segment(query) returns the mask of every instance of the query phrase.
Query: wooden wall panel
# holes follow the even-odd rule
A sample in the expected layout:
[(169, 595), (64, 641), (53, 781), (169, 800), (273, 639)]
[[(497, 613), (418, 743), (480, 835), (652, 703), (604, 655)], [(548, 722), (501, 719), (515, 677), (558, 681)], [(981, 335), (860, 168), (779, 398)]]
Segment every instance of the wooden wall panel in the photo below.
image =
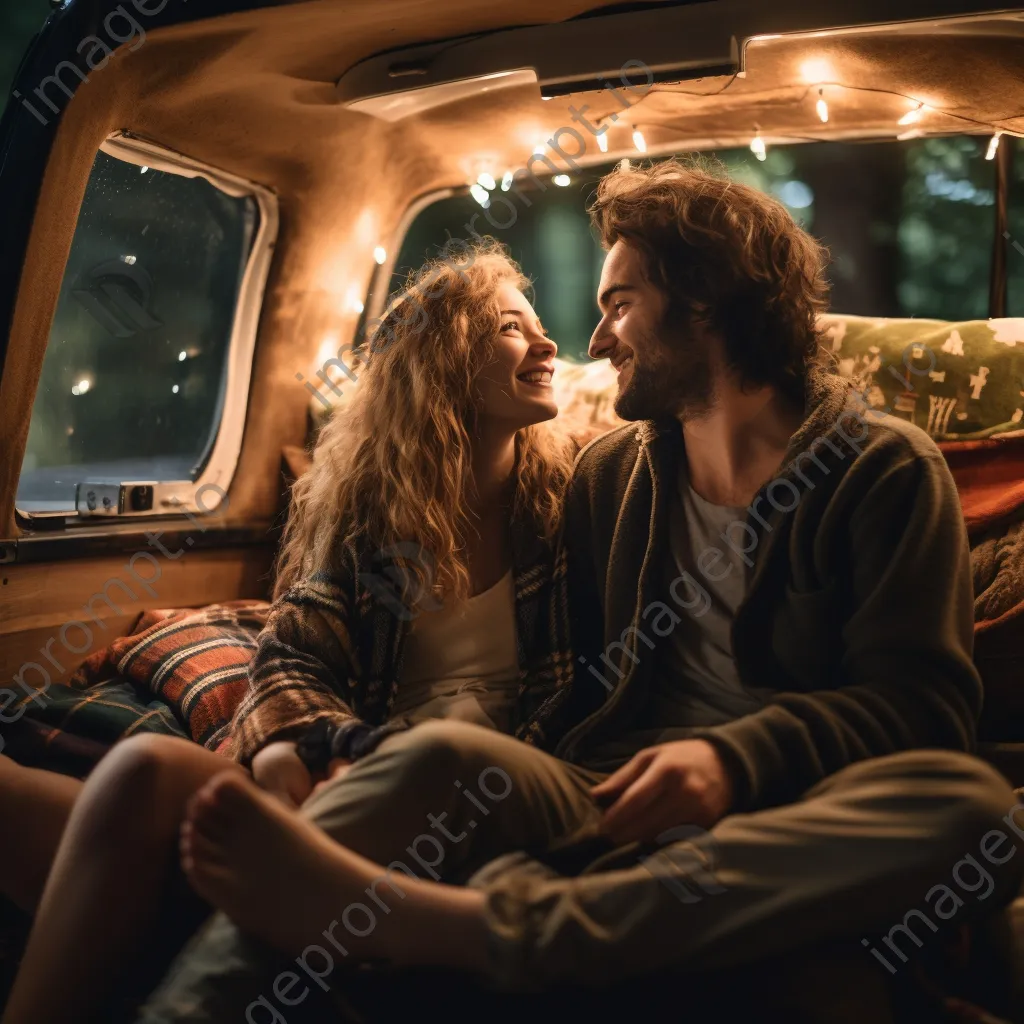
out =
[[(64, 681), (88, 654), (124, 634), (145, 608), (195, 607), (231, 599), (267, 597), (273, 549), (269, 544), (188, 553), (172, 561), (159, 556), (155, 564), (143, 559), (135, 561), (135, 576), (129, 571), (127, 555), (38, 564), (0, 566), (0, 687), (7, 687), (28, 662), (43, 666), (51, 673), (51, 682)], [(33, 668), (23, 675), (27, 685), (44, 684), (40, 673)]]

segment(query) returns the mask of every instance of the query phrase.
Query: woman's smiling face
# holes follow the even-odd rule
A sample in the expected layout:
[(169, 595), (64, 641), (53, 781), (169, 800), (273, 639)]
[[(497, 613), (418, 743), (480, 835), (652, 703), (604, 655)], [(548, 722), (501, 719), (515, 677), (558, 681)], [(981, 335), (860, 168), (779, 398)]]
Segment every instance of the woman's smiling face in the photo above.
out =
[(553, 418), (558, 412), (551, 385), (557, 346), (546, 334), (532, 306), (520, 290), (509, 282), (496, 288), (495, 299), (500, 315), (499, 335), (495, 340), (493, 359), (477, 374), (477, 386), (481, 400), (480, 417), (493, 421), (500, 421), (514, 431)]

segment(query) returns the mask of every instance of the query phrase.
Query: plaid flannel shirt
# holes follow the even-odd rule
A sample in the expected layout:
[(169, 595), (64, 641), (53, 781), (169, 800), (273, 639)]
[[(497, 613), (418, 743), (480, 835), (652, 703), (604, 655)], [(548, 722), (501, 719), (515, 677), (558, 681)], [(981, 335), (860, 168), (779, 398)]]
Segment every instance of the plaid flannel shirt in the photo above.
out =
[[(403, 650), (410, 623), (381, 590), (381, 555), (352, 549), (346, 553), (343, 570), (330, 578), (318, 575), (300, 581), (279, 597), (257, 642), (257, 652), (249, 670), (249, 687), (234, 716), (227, 753), (247, 765), (259, 750), (273, 741), (299, 739), (312, 725), (325, 719), (336, 725), (357, 720), (376, 726), (388, 720), (399, 689)], [(553, 746), (561, 731), (574, 672), (568, 604), (567, 558), (561, 537), (547, 542), (536, 524), (516, 520), (512, 526), (512, 541), (516, 631), (520, 674), (514, 736), (544, 748)]]

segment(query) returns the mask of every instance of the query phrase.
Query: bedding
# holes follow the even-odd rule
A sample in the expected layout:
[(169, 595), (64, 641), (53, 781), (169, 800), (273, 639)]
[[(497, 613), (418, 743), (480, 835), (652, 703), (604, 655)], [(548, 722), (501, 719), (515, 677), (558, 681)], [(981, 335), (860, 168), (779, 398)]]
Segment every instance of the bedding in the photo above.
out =
[(270, 603), (243, 599), (198, 609), (154, 610), (144, 613), (133, 632), (86, 659), (67, 685), (51, 685), (42, 702), (25, 698), (25, 715), (5, 733), (9, 754), (21, 763), (83, 777), (115, 741), (138, 732), (157, 732), (191, 739), (214, 751), (222, 749), (233, 713), (247, 685), (247, 667), (255, 651), (256, 637), (267, 621)]

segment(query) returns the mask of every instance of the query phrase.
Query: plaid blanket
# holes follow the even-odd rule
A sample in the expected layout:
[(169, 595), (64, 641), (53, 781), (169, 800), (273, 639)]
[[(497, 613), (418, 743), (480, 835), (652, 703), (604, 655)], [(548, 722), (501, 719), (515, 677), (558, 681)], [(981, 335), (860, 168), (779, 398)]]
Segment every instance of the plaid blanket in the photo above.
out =
[(144, 613), (131, 633), (88, 658), (66, 685), (52, 685), (43, 695), (23, 699), (24, 715), (5, 730), (6, 752), (18, 762), (83, 778), (116, 741), (139, 732), (153, 732), (189, 738), (212, 750), (223, 751), (232, 716), (246, 690), (248, 666), (256, 650), (256, 637), (266, 623), (271, 605), (261, 601), (234, 601), (199, 609), (151, 610)]

